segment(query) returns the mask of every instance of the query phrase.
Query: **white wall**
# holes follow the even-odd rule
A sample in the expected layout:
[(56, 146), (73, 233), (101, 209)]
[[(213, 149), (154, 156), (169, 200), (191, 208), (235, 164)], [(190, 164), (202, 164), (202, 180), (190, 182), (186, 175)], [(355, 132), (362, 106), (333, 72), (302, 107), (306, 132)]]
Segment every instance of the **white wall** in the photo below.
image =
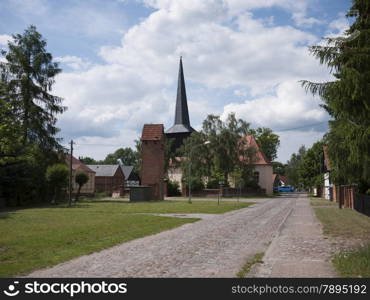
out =
[(266, 190), (266, 194), (268, 195), (272, 195), (273, 193), (273, 169), (271, 165), (256, 165), (254, 171), (259, 172), (259, 181), (258, 183), (260, 187)]

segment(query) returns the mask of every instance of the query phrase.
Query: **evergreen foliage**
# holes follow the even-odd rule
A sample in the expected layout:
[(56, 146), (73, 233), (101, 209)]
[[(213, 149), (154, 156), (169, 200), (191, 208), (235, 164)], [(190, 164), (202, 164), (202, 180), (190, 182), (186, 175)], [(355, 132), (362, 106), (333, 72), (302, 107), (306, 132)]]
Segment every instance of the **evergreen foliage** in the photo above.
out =
[(65, 111), (65, 107), (61, 105), (62, 98), (50, 94), (54, 81), (54, 77), (61, 71), (56, 63), (52, 62), (52, 55), (46, 51), (46, 42), (33, 26), (29, 26), (23, 34), (13, 35), (13, 40), (8, 43), (7, 51), (1, 50), (2, 59), (0, 65), (0, 189), (8, 206), (25, 204), (49, 200), (50, 192), (45, 176), (47, 167), (64, 159), (58, 156), (58, 151), (63, 150), (56, 135), (58, 130), (55, 125), (57, 120), (56, 115)]
[(329, 122), (330, 130), (326, 137), (332, 170), (332, 178), (336, 184), (358, 184), (361, 192), (365, 192), (370, 186), (370, 83), (370, 2), (366, 0), (353, 0), (353, 4), (347, 16), (354, 21), (343, 37), (327, 38), (324, 46), (314, 46), (310, 48), (313, 55), (319, 59), (320, 63), (326, 65), (334, 76), (333, 81), (318, 83), (303, 81), (305, 88), (312, 93), (321, 97), (324, 102), (323, 106), (333, 119)]

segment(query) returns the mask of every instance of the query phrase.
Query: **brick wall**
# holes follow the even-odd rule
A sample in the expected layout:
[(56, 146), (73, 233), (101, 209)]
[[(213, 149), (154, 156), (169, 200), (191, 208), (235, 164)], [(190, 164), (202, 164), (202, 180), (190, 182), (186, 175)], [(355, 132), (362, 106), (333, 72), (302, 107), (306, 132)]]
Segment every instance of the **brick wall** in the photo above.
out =
[(142, 185), (150, 186), (152, 189), (152, 200), (164, 200), (164, 164), (165, 166), (164, 157), (164, 142), (163, 125), (150, 125), (155, 126), (162, 126), (162, 131), (160, 135), (156, 134), (155, 138), (151, 138), (151, 136), (145, 133), (147, 124), (144, 127), (142, 138), (142, 156), (141, 179)]

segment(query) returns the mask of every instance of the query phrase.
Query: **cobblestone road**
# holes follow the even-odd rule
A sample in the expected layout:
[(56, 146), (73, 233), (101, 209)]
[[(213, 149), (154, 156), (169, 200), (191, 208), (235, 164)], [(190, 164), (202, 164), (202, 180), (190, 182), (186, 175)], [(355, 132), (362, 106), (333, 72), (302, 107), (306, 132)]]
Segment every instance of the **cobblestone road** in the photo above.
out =
[(99, 252), (77, 258), (50, 268), (36, 271), (27, 276), (34, 277), (234, 277), (246, 260), (252, 257), (258, 252), (264, 252), (273, 238), (279, 231), (279, 229), (291, 212), (295, 198), (271, 198), (269, 199), (259, 199), (257, 204), (252, 207), (234, 211), (220, 215), (214, 215), (197, 222), (184, 225), (180, 227), (118, 245)]

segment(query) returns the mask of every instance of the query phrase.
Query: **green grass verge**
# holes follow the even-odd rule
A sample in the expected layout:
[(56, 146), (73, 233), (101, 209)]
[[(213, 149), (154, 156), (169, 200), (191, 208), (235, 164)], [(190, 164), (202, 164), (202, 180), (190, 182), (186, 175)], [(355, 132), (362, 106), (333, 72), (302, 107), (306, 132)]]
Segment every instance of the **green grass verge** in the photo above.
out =
[(358, 250), (346, 252), (342, 252), (333, 256), (333, 264), (334, 266), (342, 277), (351, 278), (359, 277), (366, 278), (370, 278), (370, 245)]
[(65, 204), (35, 208), (26, 208), (0, 213), (0, 277), (6, 277), (25, 274), (31, 271), (60, 263), (82, 255), (92, 253), (117, 244), (170, 229), (191, 222), (199, 220), (194, 218), (179, 218), (156, 216), (136, 213), (220, 213), (249, 206), (252, 203), (222, 203), (202, 202), (190, 204), (186, 203), (169, 201), (145, 203), (137, 203), (102, 201), (83, 201), (70, 208)]
[(312, 197), (311, 196), (310, 201), (311, 206), (338, 206), (338, 203), (334, 201), (330, 201), (323, 198), (316, 198)]
[(259, 263), (263, 263), (262, 259), (264, 255), (264, 253), (257, 253), (250, 259), (246, 261), (242, 268), (236, 275), (239, 278), (245, 278), (250, 271), (253, 265)]
[(339, 209), (328, 207), (315, 207), (314, 210), (316, 215), (323, 225), (324, 234), (335, 237), (356, 238), (361, 239), (370, 237), (370, 218), (353, 210), (347, 209)]
[[(339, 209), (331, 208), (318, 207), (314, 208), (316, 215), (323, 225), (324, 234), (335, 237), (350, 238), (360, 239), (369, 241), (370, 233), (370, 218), (353, 210), (347, 209)], [(352, 251), (343, 251), (333, 256), (332, 262), (339, 275), (342, 277), (370, 277), (370, 244), (363, 248)]]
[[(138, 202), (108, 201), (104, 200), (100, 201), (91, 201), (87, 200), (75, 205), (74, 210), (79, 210), (89, 206), (89, 211), (97, 211), (95, 212), (103, 211), (105, 212), (112, 211), (124, 213), (202, 213), (219, 214), (234, 210), (248, 207), (255, 203), (247, 202), (221, 202), (219, 206), (215, 201), (195, 201), (190, 204), (183, 201), (171, 201), (167, 200), (163, 201), (143, 202)], [(109, 206), (105, 205), (109, 202)]]

